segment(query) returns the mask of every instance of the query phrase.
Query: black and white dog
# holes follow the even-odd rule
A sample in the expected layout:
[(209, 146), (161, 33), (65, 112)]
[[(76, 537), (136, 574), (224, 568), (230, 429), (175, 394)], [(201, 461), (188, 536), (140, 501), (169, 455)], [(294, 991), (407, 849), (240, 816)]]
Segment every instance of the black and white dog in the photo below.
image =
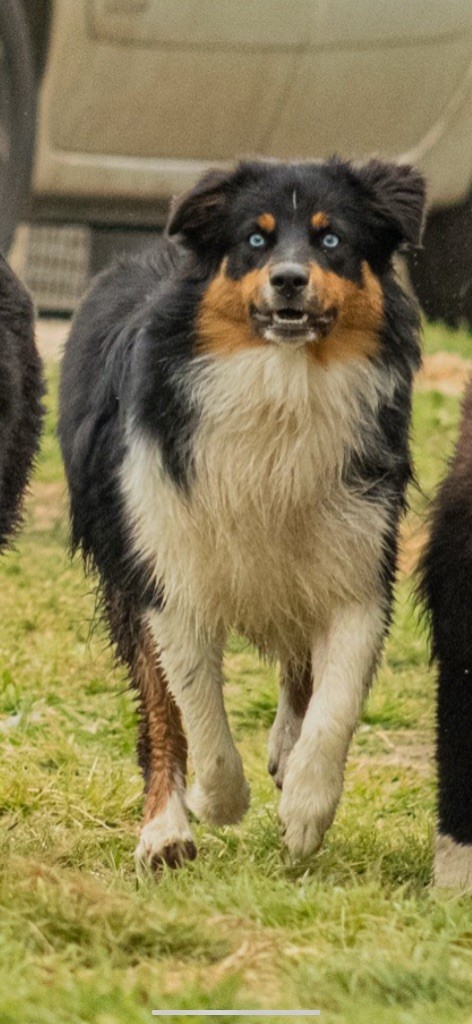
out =
[(431, 618), (433, 655), (437, 659), (439, 671), (437, 713), (438, 809), (439, 818), (435, 863), (435, 882), (440, 886), (472, 889), (472, 382), (466, 393), (458, 442), (448, 473), (441, 485), (433, 506), (431, 534), (421, 564), (421, 591)]
[(3, 257), (0, 254), (0, 550), (13, 534), (21, 519), (22, 501), (34, 458), (38, 450), (43, 412), (41, 402), (43, 387), (41, 363), (35, 344), (33, 311), (30, 298)]
[[(372, 161), (360, 167), (334, 159), (327, 162), (288, 164), (269, 162), (243, 163), (230, 172), (211, 172), (174, 207), (163, 243), (149, 255), (124, 260), (99, 277), (77, 315), (65, 353), (61, 390), (60, 436), (70, 490), (73, 540), (99, 573), (112, 636), (142, 698), (140, 758), (146, 781), (145, 817), (137, 852), (138, 863), (152, 867), (196, 856), (186, 810), (211, 823), (237, 822), (248, 807), (249, 791), (226, 718), (223, 700), (222, 656), (228, 629), (235, 628), (281, 665), (280, 702), (270, 738), (270, 770), (282, 792), (280, 813), (288, 849), (301, 856), (319, 847), (340, 800), (347, 750), (380, 654), (390, 615), (399, 521), (411, 472), (408, 440), (412, 377), (420, 361), (417, 312), (395, 278), (391, 257), (400, 246), (419, 241), (425, 182), (413, 168)], [(186, 794), (186, 736), (197, 780)]]

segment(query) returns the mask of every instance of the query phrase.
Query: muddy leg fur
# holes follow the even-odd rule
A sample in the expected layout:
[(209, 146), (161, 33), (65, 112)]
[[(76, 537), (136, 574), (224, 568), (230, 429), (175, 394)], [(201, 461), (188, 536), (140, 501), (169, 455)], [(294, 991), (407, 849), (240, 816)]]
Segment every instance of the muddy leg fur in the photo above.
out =
[(431, 618), (432, 652), (438, 663), (437, 725), (438, 819), (435, 860), (435, 882), (437, 886), (472, 889), (472, 385), (469, 384), (465, 399), (459, 438), (455, 454), (448, 473), (440, 488), (433, 507), (430, 538), (421, 563), (421, 591)]
[(187, 743), (179, 710), (168, 688), (152, 635), (147, 624), (117, 591), (108, 591), (105, 601), (106, 611), (119, 657), (128, 667), (131, 682), (140, 697), (140, 714), (138, 748), (138, 758), (144, 779), (144, 811), (139, 840), (135, 855), (138, 870), (158, 870), (164, 863), (171, 867), (181, 866), (183, 862), (196, 858), (196, 849), (188, 822), (185, 801), (185, 790), (187, 759)]
[(269, 736), (269, 754), (268, 771), (273, 776), (276, 787), (282, 789), (288, 757), (300, 735), (303, 720), (312, 694), (313, 686), (311, 660), (307, 654), (306, 662), (293, 661), (281, 667), (279, 691), (279, 699), (276, 716)]

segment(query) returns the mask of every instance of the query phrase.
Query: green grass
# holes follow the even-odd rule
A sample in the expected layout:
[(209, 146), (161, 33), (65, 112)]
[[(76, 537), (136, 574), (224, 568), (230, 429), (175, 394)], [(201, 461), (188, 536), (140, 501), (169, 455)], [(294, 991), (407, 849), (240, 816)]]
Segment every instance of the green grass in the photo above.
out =
[(432, 354), (438, 352), (456, 353), (467, 359), (472, 358), (472, 332), (465, 328), (458, 330), (446, 327), (440, 324), (429, 324), (425, 330), (425, 352)]
[[(341, 807), (321, 852), (302, 865), (291, 864), (281, 845), (276, 815), (277, 798), (265, 769), (267, 734), (276, 706), (276, 677), (239, 637), (232, 640), (227, 651), (227, 699), (233, 728), (252, 784), (252, 806), (242, 825), (236, 828), (196, 827), (200, 858), (180, 873), (165, 871), (159, 884), (136, 884), (132, 859), (141, 807), (141, 782), (135, 760), (135, 711), (122, 674), (114, 669), (104, 636), (94, 624), (93, 584), (84, 581), (81, 565), (68, 562), (64, 486), (54, 429), (56, 372), (50, 372), (51, 411), (24, 532), (0, 564), (2, 619), (0, 652), (0, 1024), (141, 1024), (152, 1021), (151, 1008), (320, 1008), (322, 1022), (362, 1024), (453, 1024), (472, 1020), (472, 899), (439, 896), (430, 887), (434, 809), (433, 731), (434, 679), (428, 668), (426, 644), (411, 605), (411, 582), (401, 579), (394, 626), (383, 663), (352, 748)], [(422, 492), (413, 493), (410, 532), (421, 531), (428, 498), (451, 450), (457, 426), (459, 400), (424, 391), (415, 400), (415, 452)], [(468, 356), (469, 337), (447, 334), (444, 344)], [(428, 347), (441, 348), (438, 328), (428, 334)]]

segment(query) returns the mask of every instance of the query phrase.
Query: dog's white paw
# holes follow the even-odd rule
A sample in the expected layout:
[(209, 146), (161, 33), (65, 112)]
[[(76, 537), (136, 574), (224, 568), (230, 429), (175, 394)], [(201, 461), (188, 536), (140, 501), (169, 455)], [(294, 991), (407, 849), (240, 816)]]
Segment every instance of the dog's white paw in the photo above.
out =
[(185, 861), (195, 859), (197, 851), (187, 818), (186, 810), (180, 793), (174, 792), (169, 798), (163, 811), (145, 824), (141, 830), (138, 844), (135, 853), (135, 860), (138, 873), (157, 873), (165, 864), (172, 868), (181, 867)]
[(234, 824), (240, 821), (248, 809), (250, 801), (250, 789), (243, 772), (241, 762), (238, 754), (238, 759), (235, 763), (233, 770), (209, 779), (205, 779), (204, 783), (197, 781), (191, 788), (187, 795), (187, 806), (197, 819), (215, 825)]
[(460, 844), (447, 834), (439, 834), (436, 838), (436, 843), (434, 873), (434, 882), (437, 887), (451, 888), (460, 891), (472, 892), (472, 844)]
[(297, 749), (289, 760), (279, 807), (279, 815), (284, 831), (284, 841), (292, 856), (302, 858), (319, 849), (327, 830), (333, 821), (342, 791), (343, 781), (343, 772), (339, 770), (339, 766), (327, 765), (315, 759), (306, 763)]
[(277, 716), (269, 735), (268, 752), (269, 756), (268, 767), (269, 774), (273, 776), (276, 787), (282, 789), (287, 767), (288, 759), (299, 737), (303, 721), (302, 717), (287, 713), (280, 721)]

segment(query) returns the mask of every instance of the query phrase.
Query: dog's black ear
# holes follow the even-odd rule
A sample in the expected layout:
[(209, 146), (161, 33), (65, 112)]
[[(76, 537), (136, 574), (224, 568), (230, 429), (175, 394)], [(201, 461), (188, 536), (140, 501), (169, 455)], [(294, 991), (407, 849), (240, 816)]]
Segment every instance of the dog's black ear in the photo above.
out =
[(361, 187), (368, 204), (368, 216), (372, 226), (380, 232), (391, 251), (403, 244), (417, 245), (420, 241), (426, 195), (426, 185), (425, 180), (419, 171), (410, 165), (387, 163), (373, 159), (363, 165), (354, 167), (354, 175), (357, 182)]
[(195, 186), (192, 190), (174, 202), (167, 225), (167, 234), (172, 235), (179, 233), (189, 245), (199, 248), (217, 244), (225, 235), (225, 217), (230, 196), (235, 179), (235, 172), (228, 172), (213, 170), (206, 174)]

